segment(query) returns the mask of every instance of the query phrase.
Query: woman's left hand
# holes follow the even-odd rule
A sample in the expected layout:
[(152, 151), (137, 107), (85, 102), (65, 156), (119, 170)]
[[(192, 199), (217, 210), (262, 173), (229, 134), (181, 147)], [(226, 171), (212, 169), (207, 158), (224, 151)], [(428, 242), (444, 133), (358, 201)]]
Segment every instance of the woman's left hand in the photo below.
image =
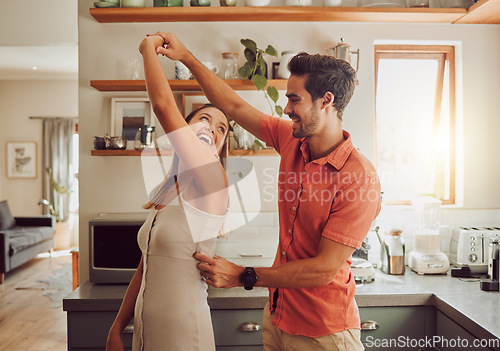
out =
[(227, 260), (216, 255), (212, 258), (197, 252), (194, 256), (194, 258), (201, 262), (197, 264), (201, 274), (205, 278), (208, 285), (218, 288), (230, 288), (242, 285), (240, 281), (240, 276), (244, 270), (244, 267), (238, 266)]

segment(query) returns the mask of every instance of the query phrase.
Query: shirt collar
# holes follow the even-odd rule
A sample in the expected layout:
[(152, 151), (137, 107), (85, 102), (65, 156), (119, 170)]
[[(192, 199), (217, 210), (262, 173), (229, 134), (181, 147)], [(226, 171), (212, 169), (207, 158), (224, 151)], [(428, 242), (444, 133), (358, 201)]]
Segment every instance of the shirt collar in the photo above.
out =
[[(343, 130), (343, 134), (344, 140), (338, 147), (329, 154), (312, 162), (322, 165), (328, 163), (338, 170), (340, 170), (344, 165), (347, 159), (351, 153), (354, 147), (353, 146), (350, 134), (347, 131)], [(310, 162), (309, 142), (307, 138), (304, 137), (300, 139), (301, 143), (300, 149), (302, 153), (304, 160), (306, 164)]]

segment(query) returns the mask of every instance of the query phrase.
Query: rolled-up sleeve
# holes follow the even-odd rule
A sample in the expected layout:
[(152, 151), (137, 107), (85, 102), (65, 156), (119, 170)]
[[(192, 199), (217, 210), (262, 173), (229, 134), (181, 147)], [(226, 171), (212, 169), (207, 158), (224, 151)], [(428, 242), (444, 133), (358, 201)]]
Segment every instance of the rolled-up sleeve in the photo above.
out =
[(269, 115), (263, 114), (260, 123), (260, 130), (263, 141), (268, 145), (274, 148), (277, 152), (281, 154), (280, 150), (282, 150), (284, 144), (285, 145), (287, 140), (293, 139), (291, 125), (291, 121), (275, 117)]

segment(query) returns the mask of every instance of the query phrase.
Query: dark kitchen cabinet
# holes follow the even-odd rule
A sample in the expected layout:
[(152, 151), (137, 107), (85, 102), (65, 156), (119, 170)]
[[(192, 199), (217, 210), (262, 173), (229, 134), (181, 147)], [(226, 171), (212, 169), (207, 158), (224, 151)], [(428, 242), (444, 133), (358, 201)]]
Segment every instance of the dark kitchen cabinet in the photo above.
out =
[[(232, 351), (253, 351), (262, 350), (262, 330), (243, 331), (239, 330), (240, 326), (249, 324), (262, 326), (262, 309), (243, 309), (241, 310), (212, 310), (212, 317), (217, 351), (231, 350)], [(105, 351), (106, 340), (108, 332), (116, 316), (117, 310), (113, 311), (67, 311), (68, 351)], [(133, 329), (130, 324), (122, 334), (122, 339), (124, 343), (125, 351), (131, 351), (132, 345), (132, 337)]]

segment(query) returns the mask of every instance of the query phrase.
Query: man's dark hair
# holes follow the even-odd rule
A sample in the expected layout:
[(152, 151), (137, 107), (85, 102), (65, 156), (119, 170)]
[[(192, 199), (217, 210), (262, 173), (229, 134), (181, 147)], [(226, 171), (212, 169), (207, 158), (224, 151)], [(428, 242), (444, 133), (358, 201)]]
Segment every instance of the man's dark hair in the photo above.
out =
[(308, 75), (305, 84), (305, 88), (310, 94), (313, 101), (323, 97), (329, 90), (334, 96), (334, 106), (338, 112), (338, 118), (342, 119), (343, 111), (352, 97), (357, 80), (355, 71), (347, 61), (334, 58), (333, 56), (316, 54), (312, 55), (305, 52), (301, 52), (290, 60), (288, 67), (292, 75), (302, 76)]

